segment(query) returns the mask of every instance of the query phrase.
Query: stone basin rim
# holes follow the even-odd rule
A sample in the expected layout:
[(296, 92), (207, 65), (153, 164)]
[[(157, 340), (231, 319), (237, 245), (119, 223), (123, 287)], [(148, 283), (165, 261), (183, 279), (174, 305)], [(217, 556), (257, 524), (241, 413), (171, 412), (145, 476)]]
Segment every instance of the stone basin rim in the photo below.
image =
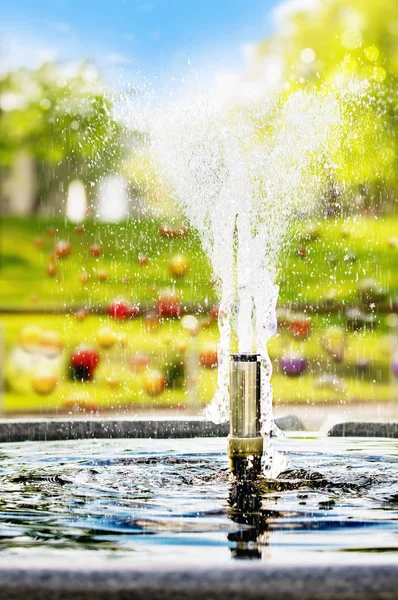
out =
[[(83, 417), (63, 418), (56, 417), (52, 418), (20, 418), (0, 419), (0, 443), (31, 441), (60, 441), (86, 439), (119, 439), (123, 438), (140, 439), (153, 439), (189, 438), (204, 437), (208, 438), (217, 437), (226, 437), (229, 432), (229, 423), (216, 424), (201, 417), (177, 418), (170, 419), (166, 418), (109, 417), (105, 418), (95, 417)], [(276, 419), (275, 423), (283, 430), (303, 431), (304, 427), (298, 418), (292, 415)]]
[(23, 597), (27, 600), (83, 600), (112, 598), (112, 600), (142, 599), (160, 600), (177, 599), (216, 600), (224, 598), (233, 599), (241, 598), (271, 600), (355, 600), (359, 598), (367, 600), (390, 600), (397, 598), (398, 575), (398, 565), (396, 561), (390, 560), (375, 563), (350, 561), (344, 564), (338, 563), (298, 565), (294, 564), (238, 563), (216, 566), (174, 565), (162, 564), (122, 567), (115, 567), (104, 561), (96, 566), (74, 567), (67, 565), (48, 566), (33, 565), (21, 567), (20, 559), (12, 559), (0, 565), (0, 582), (2, 600), (14, 600)]

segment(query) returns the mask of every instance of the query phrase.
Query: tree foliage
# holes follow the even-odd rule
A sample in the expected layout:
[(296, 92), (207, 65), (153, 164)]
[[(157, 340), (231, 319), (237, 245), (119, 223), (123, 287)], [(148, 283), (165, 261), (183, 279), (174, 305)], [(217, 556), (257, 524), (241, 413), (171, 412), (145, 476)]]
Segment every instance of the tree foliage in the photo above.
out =
[(315, 0), (306, 8), (299, 8), (297, 3), (287, 2), (279, 11), (279, 22), (275, 33), (259, 45), (256, 60), (260, 62), (274, 57), (280, 73), (280, 92), (286, 97), (302, 89), (324, 94), (332, 94), (338, 99), (341, 113), (340, 142), (333, 157), (336, 164), (335, 179), (352, 188), (383, 185), (392, 188), (396, 185), (398, 165), (397, 127), (398, 123), (398, 6), (397, 0), (384, 0), (380, 3), (373, 0)]
[(123, 138), (121, 126), (114, 119), (112, 113), (112, 101), (93, 68), (88, 64), (82, 64), (69, 73), (51, 63), (47, 63), (35, 70), (20, 69), (3, 75), (0, 79), (0, 166), (7, 167), (12, 165), (15, 154), (22, 151), (31, 155), (46, 173), (46, 178), (55, 179), (61, 175), (64, 182), (77, 176), (89, 183), (94, 182), (99, 176), (116, 168), (123, 152)]

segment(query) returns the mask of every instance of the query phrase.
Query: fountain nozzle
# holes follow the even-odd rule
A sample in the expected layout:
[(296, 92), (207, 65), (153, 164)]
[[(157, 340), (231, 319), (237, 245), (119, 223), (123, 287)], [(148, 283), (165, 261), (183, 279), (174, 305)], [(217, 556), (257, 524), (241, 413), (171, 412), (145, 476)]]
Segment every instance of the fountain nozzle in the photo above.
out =
[(230, 469), (238, 478), (247, 479), (256, 477), (261, 472), (261, 461), (263, 450), (263, 438), (261, 434), (260, 417), (261, 377), (261, 366), (258, 354), (247, 353), (231, 354), (230, 371), (230, 433), (228, 437), (228, 453), (230, 460)]

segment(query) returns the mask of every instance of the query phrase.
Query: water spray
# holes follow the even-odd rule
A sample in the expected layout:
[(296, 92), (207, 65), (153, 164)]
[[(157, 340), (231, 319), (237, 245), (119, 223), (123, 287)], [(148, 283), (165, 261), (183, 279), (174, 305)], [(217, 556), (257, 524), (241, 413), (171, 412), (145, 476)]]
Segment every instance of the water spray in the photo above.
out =
[(261, 461), (263, 450), (263, 438), (261, 434), (260, 418), (261, 412), (261, 372), (260, 355), (251, 353), (231, 354), (230, 369), (230, 433), (228, 437), (228, 453), (230, 461), (230, 469), (238, 478), (249, 479), (256, 477), (261, 472)]
[[(220, 301), (220, 336), (217, 392), (205, 412), (206, 418), (217, 423), (224, 423), (228, 417), (228, 383), (231, 379), (231, 435), (229, 444), (232, 470), (237, 473), (241, 466), (250, 463), (252, 472), (259, 468), (262, 445), (258, 414), (264, 431), (272, 428), (272, 387), (270, 381), (272, 371), (266, 344), (276, 331), (276, 316), (275, 309), (278, 292), (276, 281), (281, 250), (297, 215), (310, 214), (322, 195), (330, 164), (335, 164), (329, 154), (329, 140), (335, 139), (339, 116), (339, 103), (321, 94), (296, 92), (281, 107), (268, 100), (232, 112), (223, 110), (205, 95), (174, 99), (161, 110), (157, 107), (147, 118), (150, 146), (159, 174), (159, 189), (165, 191), (167, 197), (175, 199), (200, 237), (203, 249), (209, 256)], [(238, 340), (238, 352), (255, 349), (261, 354), (261, 392), (257, 375), (260, 359), (251, 355), (235, 355), (230, 368), (228, 357), (234, 335)], [(264, 134), (264, 123), (270, 123), (269, 133)]]

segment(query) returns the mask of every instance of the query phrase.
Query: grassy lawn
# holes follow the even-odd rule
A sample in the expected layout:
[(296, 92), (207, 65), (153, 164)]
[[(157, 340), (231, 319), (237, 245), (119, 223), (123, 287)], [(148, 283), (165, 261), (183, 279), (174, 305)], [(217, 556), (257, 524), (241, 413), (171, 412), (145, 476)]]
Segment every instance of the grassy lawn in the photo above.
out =
[[(156, 327), (149, 330), (143, 318), (122, 322), (111, 320), (108, 316), (90, 315), (81, 322), (72, 314), (15, 315), (3, 314), (0, 319), (6, 350), (5, 372), (8, 388), (4, 396), (5, 412), (70, 411), (75, 399), (88, 409), (122, 412), (140, 407), (175, 408), (203, 405), (211, 399), (216, 385), (216, 370), (199, 366), (196, 375), (196, 394), (190, 393), (186, 380), (153, 397), (144, 390), (145, 370), (139, 372), (130, 367), (130, 358), (137, 352), (146, 354), (150, 360), (149, 368), (168, 374), (172, 365), (182, 361), (187, 364), (191, 357), (218, 341), (217, 324), (202, 329), (193, 339), (178, 320), (166, 319)], [(1, 243), (0, 305), (28, 309), (36, 306), (43, 309), (75, 305), (105, 305), (114, 298), (121, 295), (133, 302), (151, 306), (155, 304), (159, 289), (174, 287), (183, 301), (212, 305), (217, 300), (211, 281), (211, 270), (196, 235), (191, 230), (186, 238), (166, 238), (159, 235), (160, 222), (132, 222), (119, 225), (99, 225), (88, 222), (83, 233), (76, 232), (74, 226), (60, 221), (39, 222), (19, 219), (5, 219), (2, 224)], [(321, 346), (321, 337), (329, 326), (344, 324), (342, 314), (311, 315), (312, 334), (302, 342), (282, 330), (270, 341), (269, 349), (273, 364), (274, 399), (277, 404), (370, 401), (390, 401), (396, 392), (391, 377), (391, 341), (385, 315), (379, 315), (376, 331), (347, 332), (344, 362), (335, 364)], [(280, 304), (317, 302), (328, 294), (341, 303), (356, 303), (358, 296), (358, 283), (365, 278), (376, 278), (388, 291), (390, 298), (398, 294), (398, 252), (389, 239), (398, 234), (398, 217), (385, 219), (362, 218), (314, 223), (318, 236), (312, 241), (301, 237), (308, 226), (304, 223), (296, 233), (295, 241), (281, 255)], [(22, 329), (31, 323), (45, 331), (57, 331), (65, 344), (58, 364), (59, 382), (53, 393), (40, 395), (32, 391), (31, 374), (15, 368), (9, 358)], [(78, 383), (69, 378), (69, 358), (74, 348), (81, 343), (94, 344), (100, 351), (100, 361), (93, 383)], [(286, 376), (279, 367), (279, 359), (288, 351), (301, 352), (308, 361), (306, 372), (298, 378)], [(47, 266), (56, 241), (46, 232), (49, 227), (57, 228), (55, 240), (68, 240), (71, 245), (71, 257), (56, 261), (57, 275), (51, 278), (47, 274)], [(174, 253), (183, 253), (189, 260), (190, 270), (184, 278), (174, 279), (167, 266)], [(111, 349), (99, 348), (98, 330), (105, 325), (110, 327), (123, 343), (116, 343)], [(88, 249), (96, 242), (101, 243), (102, 255), (95, 259)], [(103, 283), (97, 280), (98, 269), (105, 271), (108, 277)], [(138, 254), (148, 256), (147, 266), (139, 265)], [(357, 364), (368, 360), (368, 369), (360, 371)], [(88, 281), (81, 281), (83, 271), (91, 276)], [(306, 248), (305, 257), (298, 256), (299, 248)]]
[[(159, 289), (172, 286), (176, 288), (183, 302), (216, 302), (216, 297), (211, 281), (211, 270), (196, 235), (191, 230), (186, 238), (166, 238), (159, 235), (160, 221), (132, 221), (128, 223), (115, 225), (86, 223), (83, 233), (77, 233), (73, 224), (57, 221), (40, 222), (18, 219), (5, 219), (2, 224), (1, 245), (0, 306), (31, 307), (34, 295), (34, 306), (49, 307), (68, 305), (104, 305), (117, 296), (123, 296), (135, 303), (154, 303)], [(67, 240), (71, 246), (71, 256), (56, 262), (57, 273), (54, 278), (47, 275), (47, 268), (56, 240)], [(177, 253), (184, 253), (190, 264), (190, 270), (184, 278), (174, 280), (168, 268), (171, 257)], [(101, 244), (102, 254), (99, 258), (90, 255), (90, 246), (95, 243)], [(147, 266), (140, 266), (138, 259), (140, 253), (149, 259)], [(108, 278), (100, 283), (97, 276), (99, 271), (105, 272)], [(47, 233), (50, 226), (57, 230), (55, 239)], [(81, 274), (87, 274), (90, 280), (81, 282)], [(36, 245), (38, 237), (43, 245), (39, 249)]]
[[(179, 361), (188, 361), (193, 351), (198, 352), (217, 342), (218, 332), (216, 324), (204, 329), (193, 339), (176, 320), (166, 320), (154, 330), (148, 330), (141, 318), (126, 322), (112, 322), (110, 326), (115, 333), (122, 336), (123, 346), (116, 344), (110, 349), (99, 349), (101, 359), (94, 382), (85, 383), (75, 382), (68, 377), (69, 356), (78, 344), (87, 343), (98, 347), (98, 332), (104, 325), (109, 326), (109, 317), (92, 315), (80, 323), (71, 315), (46, 315), (35, 316), (7, 315), (0, 319), (7, 348), (12, 349), (22, 328), (33, 323), (44, 331), (55, 330), (60, 334), (65, 344), (59, 371), (59, 383), (54, 392), (47, 395), (40, 395), (33, 392), (29, 374), (11, 368), (9, 358), (6, 364), (5, 373), (12, 386), (4, 395), (4, 408), (6, 412), (70, 412), (72, 399), (88, 403), (88, 409), (92, 407), (121, 413), (143, 407), (166, 408), (199, 408), (212, 398), (216, 383), (216, 370), (198, 366), (196, 394), (193, 398), (185, 381), (181, 387), (166, 389), (162, 394), (152, 397), (144, 391), (145, 372), (134, 372), (129, 365), (130, 359), (137, 351), (150, 357), (150, 368), (166, 374), (169, 365)], [(322, 349), (320, 340), (325, 327), (330, 325), (330, 318), (317, 316), (312, 318), (313, 333), (306, 341), (296, 341), (287, 333), (281, 332), (270, 341), (269, 349), (273, 364), (274, 403), (281, 405), (297, 403), (310, 405), (327, 402), (346, 404), (351, 401), (390, 401), (394, 394), (390, 371), (390, 336), (381, 326), (379, 332), (359, 332), (348, 335), (344, 362), (338, 364), (334, 363)], [(301, 351), (308, 360), (308, 370), (299, 377), (287, 377), (279, 368), (279, 358), (288, 350)], [(364, 359), (369, 361), (369, 369), (365, 374), (357, 373), (356, 362)], [(321, 382), (325, 373), (336, 375), (336, 383)]]
[[(321, 339), (327, 328), (339, 322), (338, 317), (314, 316), (311, 319), (313, 332), (307, 340), (301, 341), (294, 340), (287, 334), (282, 332), (276, 335), (269, 343), (269, 351), (273, 364), (273, 378), (274, 400), (276, 404), (298, 403), (311, 405), (322, 402), (328, 402), (344, 404), (353, 401), (391, 401), (396, 393), (395, 383), (391, 375), (391, 336), (383, 325), (383, 317), (378, 330), (373, 332), (369, 331), (347, 333), (344, 360), (336, 364), (322, 348)], [(307, 371), (298, 378), (286, 376), (279, 367), (279, 358), (285, 354), (287, 350), (301, 352), (308, 361)], [(368, 360), (368, 369), (363, 373), (357, 366)], [(326, 373), (335, 383), (327, 379), (323, 382)]]
[[(35, 394), (32, 389), (30, 372), (14, 368), (9, 358), (6, 362), (5, 371), (7, 380), (11, 383), (12, 389), (8, 389), (4, 396), (4, 408), (6, 412), (47, 411), (69, 411), (71, 400), (75, 398), (88, 401), (88, 406), (97, 406), (102, 409), (122, 412), (139, 407), (150, 406), (157, 408), (183, 408), (189, 406), (191, 401), (186, 386), (168, 389), (154, 397), (147, 395), (143, 388), (145, 369), (136, 371), (129, 366), (130, 358), (138, 352), (148, 355), (151, 369), (167, 373), (168, 366), (184, 359), (192, 349), (192, 339), (177, 320), (166, 320), (155, 329), (148, 330), (141, 318), (124, 322), (112, 322), (109, 327), (122, 338), (123, 344), (117, 343), (110, 349), (100, 348), (98, 344), (98, 332), (104, 325), (109, 326), (110, 318), (91, 315), (81, 323), (71, 315), (46, 315), (34, 316), (8, 315), (0, 319), (6, 346), (9, 350), (16, 342), (21, 329), (32, 324), (44, 331), (56, 331), (65, 343), (59, 367), (59, 383), (54, 392), (47, 395)], [(68, 375), (69, 358), (75, 347), (83, 343), (93, 345), (99, 349), (100, 361), (93, 382), (84, 383), (73, 381)], [(212, 397), (216, 380), (216, 370), (198, 367), (198, 394), (194, 401), (205, 405)], [(194, 341), (198, 352), (210, 344), (216, 344), (219, 330), (215, 324), (209, 328), (202, 330)]]
[[(332, 293), (338, 302), (355, 303), (358, 297), (358, 284), (361, 280), (369, 278), (375, 279), (389, 292), (390, 298), (398, 294), (398, 247), (392, 247), (393, 237), (398, 243), (398, 217), (392, 216), (387, 218), (359, 217), (348, 219), (324, 220), (311, 224), (319, 233), (319, 238), (313, 241), (299, 240), (301, 233), (306, 231), (306, 226), (298, 225), (296, 229), (296, 240), (288, 251), (281, 255), (280, 296), (280, 304), (299, 301), (313, 303)], [(307, 253), (305, 258), (297, 257), (297, 250), (301, 247), (305, 248)]]
[[(116, 296), (122, 295), (135, 302), (147, 304), (154, 303), (159, 289), (172, 286), (177, 289), (183, 302), (214, 303), (216, 299), (209, 262), (203, 252), (197, 235), (191, 230), (186, 238), (166, 238), (159, 235), (160, 221), (136, 221), (115, 225), (86, 223), (84, 233), (76, 233), (74, 225), (60, 220), (42, 221), (6, 218), (2, 221), (1, 241), (0, 306), (32, 307), (32, 295), (36, 306), (43, 307), (89, 304), (105, 304)], [(398, 216), (382, 219), (358, 217), (354, 219), (321, 221), (313, 224), (320, 236), (313, 242), (299, 238), (309, 226), (303, 221), (296, 228), (296, 235), (292, 244), (280, 254), (280, 304), (291, 302), (316, 302), (326, 295), (333, 293), (338, 301), (356, 302), (358, 281), (365, 278), (374, 278), (387, 288), (392, 296), (398, 294), (398, 249), (390, 247), (389, 240), (398, 234)], [(68, 240), (71, 245), (71, 256), (57, 262), (57, 275), (51, 279), (47, 274), (49, 256), (54, 250), (54, 239), (47, 234), (50, 226), (57, 230), (55, 239)], [(184, 253), (190, 262), (190, 270), (184, 278), (174, 279), (167, 268), (174, 253)], [(102, 245), (102, 257), (96, 258), (90, 255), (89, 248), (95, 241)], [(148, 266), (140, 266), (137, 259), (140, 254), (148, 256)], [(107, 281), (99, 282), (96, 276), (99, 270), (106, 271)], [(42, 239), (43, 247), (38, 249), (34, 243), (38, 237)], [(81, 282), (81, 273), (90, 275), (88, 282)], [(296, 252), (305, 247), (306, 255), (303, 259)]]

